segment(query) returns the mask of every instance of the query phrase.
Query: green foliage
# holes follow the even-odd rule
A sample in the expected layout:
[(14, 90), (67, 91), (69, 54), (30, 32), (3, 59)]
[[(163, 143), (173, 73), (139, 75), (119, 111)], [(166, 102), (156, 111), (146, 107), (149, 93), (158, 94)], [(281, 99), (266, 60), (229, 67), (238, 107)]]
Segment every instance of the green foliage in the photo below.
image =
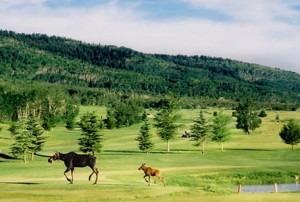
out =
[(221, 148), (223, 152), (223, 143), (228, 140), (229, 140), (230, 132), (230, 130), (228, 126), (229, 123), (231, 118), (228, 116), (224, 115), (220, 112), (218, 115), (214, 117), (212, 127), (212, 133), (211, 140), (215, 142), (221, 143)]
[(282, 183), (282, 184), (294, 182), (294, 176), (298, 173), (288, 171), (276, 170), (258, 170), (254, 171), (242, 171), (244, 172), (226, 174), (225, 178), (229, 178), (232, 183), (233, 184), (254, 185), (259, 185), (257, 184), (263, 185), (274, 184), (275, 182), (278, 183)]
[(151, 151), (154, 145), (152, 141), (151, 142), (152, 134), (150, 134), (150, 125), (146, 119), (140, 129), (140, 131), (138, 136), (135, 140), (139, 142), (138, 148), (139, 147), (140, 150), (147, 153), (147, 155), (149, 151)]
[(66, 111), (64, 115), (64, 117), (66, 124), (66, 128), (69, 129), (74, 129), (75, 125), (75, 119), (79, 113), (79, 107), (74, 105), (69, 104), (69, 105), (66, 106)]
[(160, 137), (163, 141), (167, 142), (167, 150), (169, 153), (170, 149), (170, 146), (169, 141), (173, 139), (174, 139), (175, 136), (177, 131), (177, 129), (181, 126), (175, 123), (180, 117), (180, 115), (175, 113), (177, 108), (176, 102), (171, 98), (166, 98), (168, 99), (164, 99), (165, 103), (155, 116), (154, 118), (155, 124), (153, 125), (157, 128), (157, 132)]
[(79, 125), (82, 131), (82, 136), (79, 140), (80, 151), (81, 151), (85, 153), (91, 152), (94, 156), (95, 152), (100, 152), (102, 148), (103, 136), (100, 132), (99, 132), (102, 125), (101, 121), (99, 120), (95, 114), (96, 113), (87, 113), (86, 115), (82, 116), (80, 120)]
[(196, 142), (193, 145), (197, 147), (202, 146), (202, 155), (204, 152), (204, 145), (208, 138), (210, 133), (210, 126), (204, 116), (204, 114), (203, 110), (201, 110), (198, 118), (194, 120), (194, 123), (191, 128), (192, 136), (192, 141)]
[(275, 120), (278, 124), (280, 122), (280, 118), (278, 114), (276, 114)]
[(42, 150), (43, 145), (44, 145), (46, 140), (46, 136), (43, 135), (44, 130), (38, 121), (32, 118), (28, 120), (26, 124), (27, 125), (26, 129), (30, 132), (31, 140), (31, 145), (30, 150), (32, 153), (33, 154)]
[(29, 133), (30, 132), (26, 130), (26, 124), (25, 120), (20, 120), (20, 121), (13, 123), (9, 129), (11, 133), (14, 140), (14, 142), (11, 146), (11, 154), (16, 157), (22, 156), (24, 162), (26, 162), (26, 158), (30, 151), (31, 143)]
[(249, 134), (251, 130), (252, 131), (253, 131), (260, 126), (261, 122), (261, 120), (256, 112), (253, 111), (254, 105), (253, 100), (250, 98), (248, 98), (244, 101), (239, 103), (239, 105), (236, 109), (235, 113), (233, 114), (235, 115), (237, 119), (237, 123), (236, 127), (239, 129), (242, 129), (245, 133)]
[(284, 143), (289, 144), (292, 146), (292, 150), (294, 150), (294, 145), (297, 145), (300, 141), (300, 124), (295, 121), (297, 120), (293, 119), (290, 119), (287, 124), (284, 124), (284, 125), (279, 133), (279, 135), (283, 141)]
[(46, 137), (43, 134), (43, 129), (37, 121), (33, 119), (23, 119), (13, 123), (9, 129), (12, 135), (14, 142), (11, 146), (11, 153), (16, 157), (22, 156), (24, 161), (25, 162), (26, 162), (28, 153), (32, 153), (32, 157), (35, 152), (41, 151), (43, 146), (45, 142)]
[(143, 113), (143, 109), (137, 101), (128, 97), (124, 98), (120, 101), (116, 101), (108, 106), (106, 107), (108, 108), (107, 113), (107, 118), (103, 121), (105, 122), (108, 129), (112, 129), (116, 127), (119, 128), (123, 127), (127, 127), (140, 122), (142, 119)]
[(257, 115), (262, 118), (267, 117), (267, 112), (266, 114), (265, 110), (261, 110), (259, 114)]
[(117, 120), (115, 114), (115, 110), (111, 108), (108, 108), (106, 118), (104, 121), (104, 124), (105, 122), (107, 128), (110, 129), (114, 129), (116, 126)]
[(0, 75), (7, 79), (21, 80), (29, 83), (33, 81), (62, 84), (67, 88), (70, 96), (82, 104), (87, 105), (96, 104), (101, 105), (106, 104), (118, 94), (126, 94), (141, 95), (140, 100), (149, 104), (144, 99), (143, 95), (155, 96), (162, 95), (172, 92), (177, 96), (190, 98), (188, 103), (183, 101), (182, 105), (195, 106), (199, 105), (199, 99), (207, 99), (200, 102), (206, 106), (222, 106), (231, 107), (235, 105), (235, 101), (247, 96), (252, 97), (257, 101), (262, 103), (267, 108), (296, 110), (299, 106), (299, 96), (300, 74), (232, 60), (205, 56), (191, 56), (175, 55), (177, 56), (143, 54), (124, 47), (105, 46), (85, 43), (70, 39), (40, 34), (25, 35), (7, 31), (0, 31)]

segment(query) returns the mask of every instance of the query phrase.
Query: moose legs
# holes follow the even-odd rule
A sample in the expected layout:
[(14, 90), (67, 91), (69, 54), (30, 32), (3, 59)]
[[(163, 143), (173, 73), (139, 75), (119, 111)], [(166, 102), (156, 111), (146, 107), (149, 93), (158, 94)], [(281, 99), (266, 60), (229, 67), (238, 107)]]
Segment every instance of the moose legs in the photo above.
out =
[[(163, 182), (164, 186), (166, 185), (164, 177), (162, 176), (157, 175), (157, 178), (158, 180)], [(153, 182), (156, 183), (156, 181)]]
[[(147, 185), (150, 186), (150, 175), (145, 175), (144, 177), (145, 181), (149, 184)], [(145, 178), (148, 177), (148, 180)]]
[[(71, 184), (73, 184), (73, 176), (74, 168), (67, 168), (64, 173), (64, 174), (66, 178), (70, 183)], [(68, 178), (66, 174), (66, 173), (70, 171), (71, 169), (71, 179)]]
[[(166, 185), (164, 177), (159, 175), (155, 175), (157, 178), (157, 180), (163, 182), (164, 186)], [(150, 186), (150, 175), (145, 175), (144, 177), (145, 181), (149, 184), (147, 185)], [(156, 183), (156, 180), (154, 180), (154, 183)], [(147, 178), (148, 176), (148, 180)]]
[(96, 174), (96, 178), (94, 183), (92, 184), (97, 184), (99, 171), (98, 170), (97, 168), (91, 168), (93, 172), (89, 175), (89, 181), (90, 181), (93, 174), (95, 173)]

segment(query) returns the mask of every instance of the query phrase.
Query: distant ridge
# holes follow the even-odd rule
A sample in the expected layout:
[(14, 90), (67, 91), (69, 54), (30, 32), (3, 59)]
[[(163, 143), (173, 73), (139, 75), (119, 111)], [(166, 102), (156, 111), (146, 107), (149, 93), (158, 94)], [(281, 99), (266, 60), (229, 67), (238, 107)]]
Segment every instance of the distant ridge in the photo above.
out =
[(111, 92), (134, 93), (154, 96), (167, 94), (171, 92), (176, 96), (196, 99), (201, 98), (209, 98), (217, 100), (223, 99), (235, 102), (249, 96), (258, 102), (281, 103), (300, 103), (300, 75), (294, 72), (227, 59), (205, 56), (166, 55), (160, 54), (145, 54), (125, 47), (107, 46), (96, 44), (89, 44), (76, 40), (60, 37), (41, 34), (23, 34), (2, 30), (0, 34), (0, 77), (8, 79), (56, 83), (74, 87), (97, 89), (105, 89)]

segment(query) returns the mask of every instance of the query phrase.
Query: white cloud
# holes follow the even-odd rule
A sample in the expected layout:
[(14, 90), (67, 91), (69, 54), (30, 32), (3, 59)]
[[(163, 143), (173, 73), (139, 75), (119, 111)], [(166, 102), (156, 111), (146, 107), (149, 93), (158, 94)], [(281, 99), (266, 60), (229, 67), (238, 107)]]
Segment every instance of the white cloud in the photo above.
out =
[[(253, 0), (249, 1), (231, 0), (224, 1), (218, 0), (181, 0), (189, 3), (197, 7), (201, 6), (221, 12), (232, 17), (232, 21), (219, 22), (211, 20), (197, 19), (169, 20), (144, 20), (142, 11), (136, 12), (136, 4), (120, 7), (116, 1), (110, 4), (105, 4), (90, 8), (61, 8), (51, 9), (44, 6), (45, 0), (24, 0), (16, 1), (0, 0), (0, 28), (18, 32), (33, 33), (43, 33), (68, 37), (88, 42), (122, 46), (149, 53), (181, 54), (196, 55), (208, 55), (229, 58), (276, 67), (284, 68), (295, 71), (300, 72), (300, 60), (297, 55), (300, 51), (300, 26), (294, 23), (287, 22), (277, 19), (299, 19), (299, 13), (289, 8), (289, 5), (279, 0), (268, 1), (264, 0)], [(28, 5), (24, 7), (19, 6), (18, 2)]]

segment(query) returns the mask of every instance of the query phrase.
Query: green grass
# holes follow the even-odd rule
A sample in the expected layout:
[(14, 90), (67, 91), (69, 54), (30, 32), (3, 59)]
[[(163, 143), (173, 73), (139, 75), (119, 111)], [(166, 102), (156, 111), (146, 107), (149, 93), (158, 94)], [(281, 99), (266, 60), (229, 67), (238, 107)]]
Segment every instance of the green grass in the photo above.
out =
[[(224, 152), (221, 152), (220, 145), (212, 142), (206, 143), (206, 152), (202, 155), (196, 147), (192, 146), (190, 139), (181, 138), (180, 134), (189, 128), (193, 121), (199, 114), (199, 110), (181, 110), (182, 117), (180, 121), (183, 125), (175, 139), (171, 141), (171, 153), (166, 153), (166, 143), (161, 141), (156, 135), (154, 129), (151, 129), (155, 146), (153, 151), (147, 155), (138, 150), (137, 142), (134, 140), (138, 135), (140, 124), (125, 128), (101, 131), (105, 138), (103, 152), (97, 155), (97, 166), (100, 171), (99, 183), (95, 185), (88, 181), (88, 176), (91, 172), (89, 168), (75, 168), (74, 185), (69, 185), (63, 174), (65, 167), (63, 162), (48, 163), (46, 158), (35, 156), (35, 160), (27, 163), (17, 160), (8, 160), (0, 159), (0, 201), (127, 201), (240, 201), (295, 201), (300, 197), (300, 193), (286, 193), (236, 194), (238, 184), (263, 184), (284, 183), (294, 183), (294, 175), (300, 175), (299, 171), (300, 163), (299, 159), (300, 149), (298, 145), (293, 152), (290, 146), (283, 143), (278, 134), (284, 121), (290, 118), (300, 118), (300, 112), (267, 112), (268, 116), (264, 118), (262, 126), (250, 135), (245, 135), (239, 130), (235, 129), (234, 118), (230, 125), (232, 134), (230, 140), (224, 144)], [(69, 131), (62, 127), (57, 127), (48, 133), (48, 138), (42, 154), (52, 155), (57, 151), (63, 152), (74, 151), (78, 152), (77, 140), (80, 136), (80, 129)], [(143, 178), (143, 173), (137, 169), (143, 162), (155, 168), (160, 168), (167, 181), (167, 187), (163, 187), (162, 183), (152, 184), (149, 188)], [(2, 130), (0, 134), (0, 148), (2, 153), (8, 153), (11, 140), (7, 124), (1, 124)], [(96, 107), (82, 107), (80, 114), (95, 111), (99, 117), (105, 115), (105, 109)], [(277, 113), (283, 122), (279, 123), (274, 122)], [(207, 110), (207, 116), (212, 117), (212, 113), (217, 109)], [(223, 113), (231, 114), (230, 110)]]

